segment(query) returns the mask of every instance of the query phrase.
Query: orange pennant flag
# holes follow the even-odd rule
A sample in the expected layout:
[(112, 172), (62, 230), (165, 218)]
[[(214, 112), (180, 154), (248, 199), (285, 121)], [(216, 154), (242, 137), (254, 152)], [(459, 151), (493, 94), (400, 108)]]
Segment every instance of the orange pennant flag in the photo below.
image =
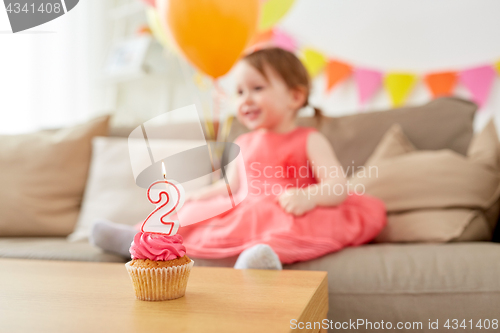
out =
[(335, 85), (349, 77), (352, 73), (352, 67), (345, 63), (338, 61), (334, 60), (330, 60), (327, 64), (325, 74), (326, 72), (327, 84), (326, 91), (329, 92)]
[(273, 37), (273, 30), (270, 29), (263, 32), (257, 32), (251, 39), (248, 44), (249, 48), (254, 48), (254, 51), (270, 43)]
[(443, 72), (439, 73), (434, 73), (426, 75), (424, 79), (434, 98), (442, 96), (451, 96), (457, 82), (457, 76), (456, 72)]

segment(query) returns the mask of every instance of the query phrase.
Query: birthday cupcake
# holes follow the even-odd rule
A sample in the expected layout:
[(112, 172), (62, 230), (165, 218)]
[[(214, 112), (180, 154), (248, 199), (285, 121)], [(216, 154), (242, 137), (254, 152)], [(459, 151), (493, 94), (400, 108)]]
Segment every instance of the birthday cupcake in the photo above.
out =
[(139, 232), (135, 236), (130, 248), (132, 260), (125, 265), (133, 283), (136, 296), (139, 300), (156, 301), (161, 301), (179, 298), (184, 296), (190, 272), (195, 263), (186, 254), (186, 249), (183, 243), (182, 236), (177, 234), (170, 236), (163, 234), (144, 232)]

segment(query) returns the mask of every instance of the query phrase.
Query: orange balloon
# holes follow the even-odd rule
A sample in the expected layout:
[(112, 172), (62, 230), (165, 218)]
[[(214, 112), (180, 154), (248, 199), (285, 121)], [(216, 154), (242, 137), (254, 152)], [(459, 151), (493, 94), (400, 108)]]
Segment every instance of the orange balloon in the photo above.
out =
[(255, 32), (259, 15), (259, 0), (170, 0), (166, 12), (168, 25), (179, 48), (189, 61), (203, 72), (214, 78), (220, 77), (228, 72), (238, 59)]

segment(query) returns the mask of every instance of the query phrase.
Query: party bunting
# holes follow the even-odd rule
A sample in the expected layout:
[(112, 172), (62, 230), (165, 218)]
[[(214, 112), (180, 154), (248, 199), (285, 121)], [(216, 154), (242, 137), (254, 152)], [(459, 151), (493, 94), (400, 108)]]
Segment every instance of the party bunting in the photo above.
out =
[(471, 94), (473, 99), (480, 107), (484, 105), (489, 95), (495, 75), (495, 70), (489, 65), (485, 65), (465, 70), (460, 73), (460, 80), (462, 84), (466, 87)]
[(325, 66), (327, 60), (325, 56), (321, 53), (313, 49), (309, 48), (302, 49), (302, 54), (301, 59), (309, 73), (310, 77), (314, 77), (322, 71)]
[(261, 32), (257, 32), (249, 43), (249, 47), (246, 52), (251, 52), (260, 49), (268, 47), (278, 47), (287, 50), (291, 52), (296, 52), (297, 46), (295, 40), (289, 35), (283, 31), (278, 29), (274, 29)]
[(275, 46), (282, 48), (291, 52), (295, 51), (297, 47), (296, 42), (292, 37), (283, 31), (278, 29), (273, 29), (273, 34), (272, 39), (274, 43)]
[(156, 5), (155, 0), (142, 0), (143, 2), (144, 3), (149, 6), (154, 8)]
[(354, 71), (354, 75), (357, 87), (359, 100), (360, 105), (363, 106), (367, 103), (380, 87), (382, 83), (382, 73), (371, 69), (361, 68), (356, 68)]
[(267, 30), (271, 28), (287, 13), (294, 3), (295, 0), (268, 0), (262, 4), (261, 15), (259, 25), (258, 27), (260, 31)]
[(335, 85), (344, 80), (348, 78), (352, 73), (352, 67), (345, 63), (335, 60), (331, 60), (327, 63), (325, 72), (326, 72), (327, 85), (326, 90), (327, 92), (331, 90)]
[(249, 43), (250, 47), (260, 48), (258, 47), (264, 46), (270, 43), (273, 39), (274, 33), (272, 29), (261, 32), (257, 32), (252, 38)]
[(424, 77), (424, 80), (432, 94), (434, 98), (442, 96), (451, 96), (456, 85), (457, 80), (457, 76), (456, 72), (442, 72), (440, 73), (435, 73), (429, 74)]
[(396, 107), (403, 105), (416, 80), (416, 75), (407, 73), (388, 73), (384, 80), (384, 85), (386, 89), (389, 93), (393, 106)]
[[(406, 73), (389, 73), (384, 77), (383, 73), (374, 69), (360, 68), (341, 61), (330, 59), (322, 53), (312, 48), (301, 48), (294, 38), (284, 31), (275, 27), (276, 23), (285, 15), (294, 4), (294, 0), (261, 0), (261, 7), (259, 29), (253, 37), (246, 52), (254, 51), (261, 48), (270, 46), (279, 47), (292, 52), (297, 52), (312, 78), (325, 69), (326, 80), (326, 92), (331, 91), (334, 87), (354, 74), (360, 106), (364, 107), (367, 103), (380, 88), (383, 83), (390, 96), (393, 106), (401, 106), (405, 102), (417, 79), (417, 75)], [(480, 66), (459, 72), (447, 71), (424, 74), (423, 79), (430, 92), (434, 98), (452, 95), (459, 80), (471, 94), (474, 101), (481, 107), (486, 103), (495, 77), (495, 70), (500, 76), (500, 60), (491, 65)], [(148, 22), (152, 32), (156, 39), (165, 47), (175, 51), (175, 44), (157, 12), (166, 12), (162, 5), (168, 0), (140, 0), (148, 5), (146, 11)], [(157, 11), (154, 7), (158, 7)]]
[(496, 70), (499, 76), (500, 74), (500, 61), (497, 61), (494, 66), (495, 66)]

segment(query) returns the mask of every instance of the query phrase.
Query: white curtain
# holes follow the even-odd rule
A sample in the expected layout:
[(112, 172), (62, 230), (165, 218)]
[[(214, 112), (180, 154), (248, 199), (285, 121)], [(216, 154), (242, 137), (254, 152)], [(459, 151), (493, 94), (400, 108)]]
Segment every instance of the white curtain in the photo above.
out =
[(104, 57), (107, 50), (107, 5), (110, 1), (96, 0), (81, 0), (75, 8), (64, 15), (50, 22), (23, 32), (12, 34), (6, 11), (0, 8), (0, 134), (12, 134), (26, 132), (44, 128), (51, 128), (70, 125), (85, 120), (102, 111), (103, 92), (104, 88), (100, 75)]

